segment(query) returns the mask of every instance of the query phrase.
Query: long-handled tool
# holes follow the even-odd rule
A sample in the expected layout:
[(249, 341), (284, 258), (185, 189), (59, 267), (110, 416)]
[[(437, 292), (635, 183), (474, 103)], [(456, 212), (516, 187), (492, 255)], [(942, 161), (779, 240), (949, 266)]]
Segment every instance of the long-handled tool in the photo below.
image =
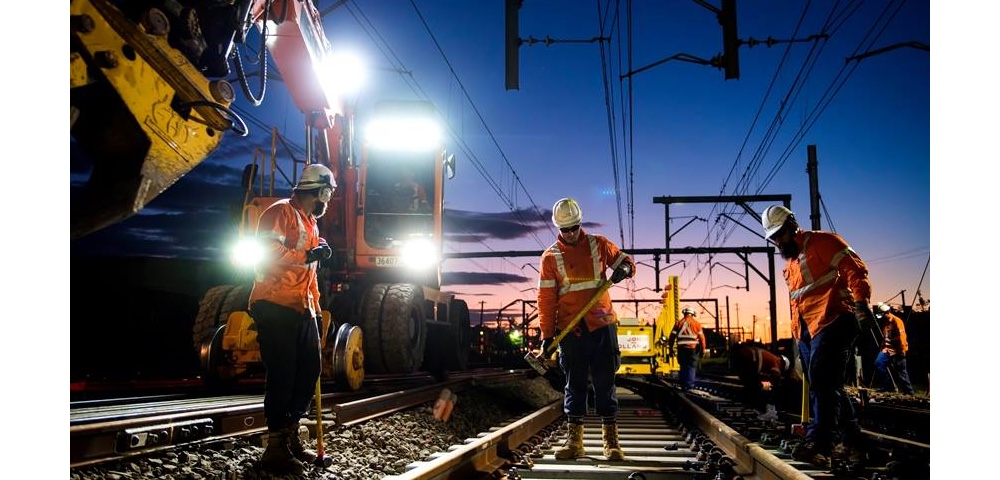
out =
[(323, 416), (321, 404), (321, 378), (318, 377), (315, 389), (316, 419), (316, 429), (317, 441), (316, 458), (313, 463), (319, 467), (326, 468), (332, 466), (332, 458), (325, 455), (324, 437), (323, 428)]
[(525, 355), (524, 360), (537, 372), (548, 381), (554, 389), (561, 391), (565, 383), (565, 374), (558, 368), (552, 368), (547, 361), (557, 349), (560, 342), (569, 332), (573, 330), (591, 308), (600, 298), (613, 284), (610, 280), (605, 279), (591, 298), (584, 307), (580, 310), (564, 329), (555, 337), (553, 342), (548, 348), (537, 355), (533, 355), (530, 351)]

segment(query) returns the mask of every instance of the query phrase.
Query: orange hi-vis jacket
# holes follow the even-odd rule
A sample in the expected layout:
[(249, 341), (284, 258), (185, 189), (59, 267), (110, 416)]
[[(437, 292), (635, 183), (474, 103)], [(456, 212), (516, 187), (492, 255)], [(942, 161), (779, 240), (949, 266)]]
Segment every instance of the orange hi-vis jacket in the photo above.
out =
[(908, 344), (904, 324), (900, 318), (887, 311), (881, 321), (884, 342), (882, 351), (890, 355), (902, 354), (905, 355), (908, 350)]
[(267, 260), (257, 267), (254, 285), (250, 297), (250, 305), (257, 300), (267, 300), (303, 313), (308, 312), (313, 316), (319, 315), (321, 311), (319, 300), (320, 296), (317, 278), (318, 262), (305, 264), (307, 252), (319, 245), (320, 239), (316, 219), (311, 213), (305, 212), (296, 200), (296, 198), (279, 200), (267, 208), (261, 215), (257, 231), (257, 239), (266, 244), (268, 255)]
[(673, 345), (675, 338), (678, 348), (695, 349), (700, 342), (703, 352), (706, 348), (706, 338), (704, 334), (702, 326), (691, 314), (682, 317), (674, 326), (671, 332), (668, 345)]
[(853, 313), (855, 301), (868, 301), (871, 294), (871, 285), (868, 279), (868, 270), (866, 265), (839, 234), (833, 232), (800, 230), (794, 239), (801, 249), (798, 257), (787, 262), (783, 272), (789, 290), (791, 317), (791, 327), (794, 338), (800, 339), (800, 317), (804, 320), (812, 338), (843, 313)]
[[(623, 262), (628, 262), (634, 275), (635, 265), (632, 259), (604, 236), (587, 234), (581, 229), (577, 243), (573, 245), (564, 242), (562, 236), (541, 255), (537, 302), (542, 339), (553, 338), (557, 329), (563, 330), (589, 301), (597, 290), (602, 280), (606, 279), (606, 269), (614, 268)], [(585, 315), (583, 320), (590, 332), (618, 321), (609, 294), (607, 290)]]

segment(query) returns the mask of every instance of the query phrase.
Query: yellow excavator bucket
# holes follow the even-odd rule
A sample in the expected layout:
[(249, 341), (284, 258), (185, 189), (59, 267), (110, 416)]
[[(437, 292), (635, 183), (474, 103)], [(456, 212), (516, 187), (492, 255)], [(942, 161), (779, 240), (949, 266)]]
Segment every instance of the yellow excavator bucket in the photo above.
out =
[(72, 238), (77, 238), (130, 217), (201, 162), (216, 149), (225, 131), (241, 125), (245, 134), (245, 124), (228, 108), (234, 98), (232, 86), (224, 80), (209, 80), (179, 51), (169, 45), (167, 39), (170, 26), (166, 16), (154, 8), (147, 11), (140, 22), (132, 21), (107, 0), (71, 0), (71, 59), (70, 63), (71, 103), (71, 142), (93, 167), (79, 197), (72, 198), (71, 217)]

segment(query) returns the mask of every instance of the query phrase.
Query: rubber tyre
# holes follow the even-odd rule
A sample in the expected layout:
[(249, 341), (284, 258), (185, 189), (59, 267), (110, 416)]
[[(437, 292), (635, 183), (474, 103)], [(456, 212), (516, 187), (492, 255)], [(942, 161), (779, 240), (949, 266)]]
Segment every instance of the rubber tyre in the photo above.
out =
[(364, 335), (365, 373), (382, 374), (408, 374), (416, 372), (423, 363), (427, 338), (427, 325), (424, 317), (423, 306), (424, 300), (422, 288), (411, 284), (383, 284), (374, 284), (364, 295), (361, 304), (361, 325)]
[(462, 371), (467, 370), (469, 365), (469, 356), (471, 348), (471, 338), (472, 332), (470, 324), (470, 313), (467, 303), (463, 300), (452, 300), (449, 312), (449, 321), (451, 326), (452, 336), (452, 351), (454, 351), (454, 355), (448, 363), (449, 370)]

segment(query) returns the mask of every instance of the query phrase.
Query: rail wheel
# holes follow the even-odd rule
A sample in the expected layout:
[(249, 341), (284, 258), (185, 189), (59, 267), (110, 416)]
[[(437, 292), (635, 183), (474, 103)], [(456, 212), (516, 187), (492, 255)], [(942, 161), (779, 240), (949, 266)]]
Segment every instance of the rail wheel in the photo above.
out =
[(364, 295), (361, 302), (361, 315), (364, 334), (364, 356), (366, 370), (372, 373), (406, 374), (416, 372), (423, 362), (427, 336), (427, 327), (424, 317), (423, 307), (424, 299), (421, 288), (411, 284), (387, 284), (381, 283), (373, 285)]
[(337, 330), (334, 339), (334, 345), (332, 353), (332, 376), (337, 385), (356, 391), (360, 389), (364, 376), (364, 364), (363, 333), (359, 327), (346, 324), (341, 324)]
[(199, 303), (199, 310), (193, 328), (193, 346), (199, 354), (199, 360), (207, 379), (214, 380), (229, 380), (233, 374), (232, 368), (228, 366), (221, 344), (226, 322), (231, 313), (237, 311), (245, 311), (248, 306), (251, 285), (222, 285), (210, 288)]
[(212, 336), (204, 340), (199, 352), (199, 357), (200, 363), (204, 377), (207, 383), (212, 384), (216, 384), (229, 382), (235, 379), (235, 371), (226, 358), (222, 345), (222, 340), (227, 325), (220, 325)]

